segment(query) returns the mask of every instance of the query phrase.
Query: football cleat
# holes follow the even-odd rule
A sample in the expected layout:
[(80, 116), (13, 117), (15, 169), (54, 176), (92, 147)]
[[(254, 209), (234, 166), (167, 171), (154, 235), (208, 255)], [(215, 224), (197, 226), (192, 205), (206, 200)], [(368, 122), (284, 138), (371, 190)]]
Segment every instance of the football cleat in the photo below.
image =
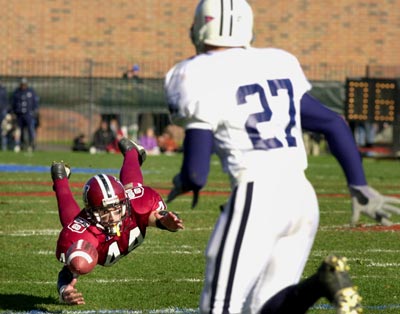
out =
[(319, 280), (325, 288), (325, 295), (330, 302), (334, 305), (337, 311), (336, 314), (357, 314), (362, 313), (361, 301), (362, 299), (357, 290), (357, 287), (353, 285), (348, 272), (350, 268), (347, 263), (347, 258), (331, 255), (326, 258), (318, 270)]
[(127, 138), (123, 138), (118, 142), (118, 146), (123, 155), (125, 156), (126, 152), (130, 151), (130, 150), (134, 149), (138, 152), (139, 164), (142, 165), (142, 164), (145, 160), (147, 156), (147, 154), (144, 148), (140, 145)]
[(69, 165), (64, 163), (63, 161), (59, 162), (53, 161), (53, 162), (51, 166), (51, 174), (53, 181), (57, 179), (69, 178), (71, 174), (71, 170)]

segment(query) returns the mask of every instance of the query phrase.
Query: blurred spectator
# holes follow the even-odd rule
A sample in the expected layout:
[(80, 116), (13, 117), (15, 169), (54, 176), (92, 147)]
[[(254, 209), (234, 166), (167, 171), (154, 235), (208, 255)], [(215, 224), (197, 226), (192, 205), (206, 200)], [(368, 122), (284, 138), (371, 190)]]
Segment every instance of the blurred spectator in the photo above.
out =
[[(0, 82), (0, 125), (4, 124), (2, 123), (6, 116), (8, 112), (9, 108), (8, 96), (6, 88), (3, 85), (1, 81)], [(3, 151), (7, 149), (7, 138), (3, 131), (3, 125), (2, 127), (2, 137), (1, 146)]]
[(157, 139), (153, 128), (147, 128), (144, 134), (140, 135), (138, 139), (138, 143), (146, 149), (147, 154), (152, 155), (157, 155), (160, 153), (160, 149), (158, 145)]
[(141, 83), (142, 81), (142, 79), (140, 78), (138, 73), (140, 69), (139, 65), (135, 64), (132, 68), (130, 68), (126, 71), (123, 74), (123, 78), (129, 80), (133, 80), (134, 82)]
[(390, 124), (386, 122), (384, 122), (381, 127), (377, 132), (376, 136), (375, 137), (375, 143), (380, 144), (391, 144), (393, 141), (393, 125)]
[(377, 125), (372, 122), (366, 121), (364, 122), (356, 122), (355, 124), (354, 131), (354, 135), (357, 145), (361, 147), (372, 147), (375, 141), (375, 137), (377, 130)]
[(108, 146), (114, 142), (115, 138), (113, 133), (109, 126), (108, 122), (106, 120), (102, 120), (99, 127), (95, 132), (93, 135), (92, 145), (90, 149), (91, 154), (92, 153), (101, 152), (107, 152), (107, 146)]
[(318, 156), (320, 155), (321, 147), (321, 142), (323, 137), (320, 133), (310, 132), (312, 131), (303, 130), (303, 135), (304, 145), (308, 156), (309, 155), (314, 156)]
[(110, 121), (109, 125), (114, 137), (114, 141), (108, 145), (107, 146), (107, 151), (113, 153), (119, 153), (120, 151), (119, 146), (118, 148), (118, 143), (122, 138), (126, 136), (126, 135), (120, 126), (118, 119), (114, 118), (113, 117)]
[(161, 152), (167, 154), (172, 154), (179, 151), (180, 147), (178, 143), (174, 137), (172, 131), (167, 127), (164, 131), (158, 138), (158, 145), (160, 149)]
[(85, 151), (85, 152), (89, 151), (89, 149), (87, 143), (85, 134), (82, 133), (73, 139), (72, 151)]
[[(39, 98), (33, 88), (28, 86), (28, 82), (26, 78), (21, 78), (19, 86), (13, 93), (11, 99), (12, 111), (16, 116), (18, 126), (20, 130), (20, 136), (16, 140), (16, 145), (14, 149), (17, 152), (19, 152), (21, 148), (21, 144), (24, 144), (29, 152), (35, 149), (36, 137), (36, 129), (38, 122)], [(28, 132), (28, 143), (25, 137)]]
[(16, 140), (20, 137), (20, 131), (17, 125), (17, 123), (15, 115), (11, 113), (7, 113), (4, 119), (2, 120), (1, 124), (2, 146), (2, 150), (4, 151), (10, 149), (14, 149), (15, 147)]

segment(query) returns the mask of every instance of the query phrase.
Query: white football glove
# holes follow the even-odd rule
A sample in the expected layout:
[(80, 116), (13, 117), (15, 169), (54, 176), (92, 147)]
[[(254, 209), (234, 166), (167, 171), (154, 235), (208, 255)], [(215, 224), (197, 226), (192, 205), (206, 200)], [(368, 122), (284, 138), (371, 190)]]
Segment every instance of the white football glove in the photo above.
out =
[(379, 223), (385, 226), (389, 226), (393, 224), (390, 218), (392, 213), (400, 215), (400, 199), (395, 197), (384, 196), (370, 186), (367, 185), (363, 186), (349, 186), (349, 190), (352, 198), (352, 212), (351, 225), (355, 226), (358, 222), (361, 214), (363, 214), (373, 219)]

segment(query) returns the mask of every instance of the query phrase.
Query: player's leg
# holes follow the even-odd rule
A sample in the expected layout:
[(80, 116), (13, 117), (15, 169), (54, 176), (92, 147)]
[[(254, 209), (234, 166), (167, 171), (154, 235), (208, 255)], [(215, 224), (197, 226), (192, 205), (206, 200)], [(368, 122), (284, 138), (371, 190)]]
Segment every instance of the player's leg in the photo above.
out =
[(53, 190), (55, 191), (58, 207), (60, 221), (63, 227), (69, 224), (78, 215), (80, 211), (80, 207), (74, 198), (72, 192), (70, 188), (68, 179), (70, 175), (70, 168), (62, 161), (60, 162), (53, 162), (51, 168), (51, 174), (53, 182)]
[(118, 143), (121, 152), (124, 156), (123, 164), (120, 170), (120, 179), (123, 185), (133, 184), (133, 186), (137, 186), (139, 182), (139, 184), (143, 184), (143, 175), (140, 167), (146, 158), (146, 153), (143, 147), (130, 140), (126, 138), (122, 138)]
[(304, 314), (321, 298), (325, 297), (335, 306), (337, 314), (355, 314), (362, 313), (361, 298), (351, 280), (348, 271), (347, 260), (343, 257), (339, 257), (331, 255), (324, 260), (315, 274), (297, 284), (285, 288), (268, 300), (263, 306), (259, 312), (261, 314), (284, 314), (288, 313), (299, 314)]
[(34, 117), (30, 116), (26, 116), (26, 120), (28, 135), (28, 142), (27, 140), (28, 145), (28, 149), (32, 149), (32, 151), (35, 147), (35, 139), (36, 135), (35, 126), (35, 121)]
[[(317, 199), (313, 188), (303, 175), (291, 177), (290, 182), (283, 182), (278, 179), (274, 180), (275, 189), (273, 193), (268, 194), (269, 205), (276, 208), (274, 216), (271, 216), (269, 211), (265, 218), (274, 220), (276, 224), (287, 221), (287, 229), (280, 233), (272, 251), (269, 263), (265, 264), (265, 268), (263, 270), (247, 301), (253, 313), (258, 312), (262, 305), (276, 293), (289, 286), (297, 283), (300, 279), (311, 250), (317, 230), (319, 221), (319, 216)], [(296, 309), (301, 308), (301, 304), (297, 304)], [(280, 297), (284, 300), (284, 295)], [(301, 313), (296, 311), (291, 313)]]
[[(207, 250), (207, 263), (205, 283), (202, 294), (200, 304), (201, 313), (244, 313), (244, 305), (248, 295), (266, 263), (270, 257), (270, 253), (276, 240), (276, 234), (271, 225), (278, 225), (271, 220), (264, 219), (263, 214), (266, 210), (265, 199), (260, 203), (256, 202), (257, 197), (254, 196), (254, 182), (241, 183), (233, 192), (230, 199), (219, 219), (210, 240)], [(259, 192), (266, 194), (264, 190), (260, 188)]]
[(229, 257), (232, 257), (232, 241), (228, 240), (229, 230), (233, 227), (231, 227), (237, 219), (239, 210), (235, 212), (235, 202), (239, 188), (235, 188), (232, 193), (230, 198), (219, 218), (215, 226), (207, 247), (206, 254), (207, 259), (206, 264), (206, 269), (204, 285), (200, 301), (200, 313), (223, 313), (224, 301), (225, 297), (229, 271), (229, 268), (227, 264), (229, 261)]
[[(299, 224), (289, 235), (278, 241), (274, 255), (274, 271), (268, 270), (257, 284), (256, 293), (258, 299), (254, 303), (259, 309), (263, 299), (268, 301), (261, 307), (260, 314), (305, 314), (320, 298), (325, 297), (334, 304), (339, 314), (356, 314), (361, 309), (359, 296), (351, 281), (347, 271), (346, 260), (342, 258), (330, 257), (325, 260), (315, 274), (297, 284), (308, 257), (317, 227), (318, 218), (313, 218), (312, 214), (317, 215), (317, 202), (311, 185), (307, 182), (302, 185), (304, 189), (297, 194), (296, 201), (299, 205), (298, 212), (303, 212), (304, 216), (298, 220)], [(269, 288), (284, 283), (276, 294)], [(303, 208), (315, 208), (311, 211), (305, 212)], [(292, 272), (294, 268), (298, 273)]]

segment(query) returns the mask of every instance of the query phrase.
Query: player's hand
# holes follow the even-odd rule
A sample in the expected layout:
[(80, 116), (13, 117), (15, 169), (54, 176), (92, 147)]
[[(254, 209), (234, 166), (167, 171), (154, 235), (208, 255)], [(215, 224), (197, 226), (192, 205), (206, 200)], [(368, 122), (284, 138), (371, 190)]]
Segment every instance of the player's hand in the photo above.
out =
[(173, 187), (170, 192), (167, 198), (167, 203), (171, 202), (173, 200), (178, 196), (193, 190), (193, 196), (191, 208), (193, 209), (197, 205), (199, 196), (199, 190), (194, 190), (187, 188), (184, 187), (181, 180), (180, 175), (181, 174), (177, 174), (173, 179)]
[(85, 304), (85, 302), (82, 293), (78, 292), (75, 286), (77, 282), (77, 278), (74, 278), (71, 282), (71, 283), (67, 285), (65, 289), (62, 291), (61, 296), (62, 300), (67, 304), (72, 305), (80, 305)]
[(180, 229), (184, 229), (183, 221), (179, 216), (178, 214), (170, 211), (156, 211), (155, 214), (155, 218), (168, 230), (174, 232), (179, 230)]
[(390, 218), (393, 213), (400, 215), (400, 199), (395, 197), (384, 196), (370, 186), (367, 185), (363, 186), (349, 186), (350, 193), (352, 198), (352, 212), (351, 225), (355, 226), (358, 222), (361, 214), (363, 214), (373, 219), (379, 223), (385, 226), (389, 226), (393, 224)]

